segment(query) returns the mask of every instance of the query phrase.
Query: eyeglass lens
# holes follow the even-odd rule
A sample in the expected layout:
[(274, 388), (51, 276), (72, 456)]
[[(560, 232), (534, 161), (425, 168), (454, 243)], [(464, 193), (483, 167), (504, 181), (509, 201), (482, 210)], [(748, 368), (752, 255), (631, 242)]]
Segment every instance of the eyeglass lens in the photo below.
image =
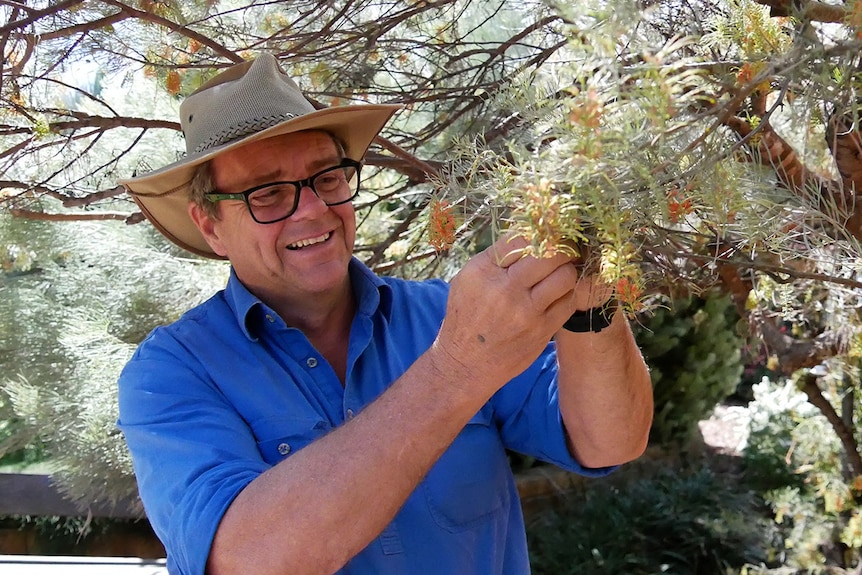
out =
[[(256, 190), (247, 196), (248, 205), (255, 220), (261, 223), (267, 223), (277, 221), (290, 216), (297, 208), (301, 191), (297, 185), (292, 183), (276, 183)], [(309, 186), (316, 195), (327, 205), (335, 205), (347, 202), (355, 196), (358, 186), (357, 168), (350, 166), (337, 166), (316, 174), (312, 180), (302, 183)]]

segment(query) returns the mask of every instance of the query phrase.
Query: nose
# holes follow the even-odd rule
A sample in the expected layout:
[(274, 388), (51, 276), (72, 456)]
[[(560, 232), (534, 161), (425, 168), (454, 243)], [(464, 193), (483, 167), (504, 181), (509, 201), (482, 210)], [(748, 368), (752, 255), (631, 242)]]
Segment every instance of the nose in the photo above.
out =
[(298, 203), (295, 212), (291, 215), (291, 219), (304, 219), (317, 217), (328, 209), (328, 206), (321, 200), (313, 189), (307, 183), (300, 188), (299, 192)]

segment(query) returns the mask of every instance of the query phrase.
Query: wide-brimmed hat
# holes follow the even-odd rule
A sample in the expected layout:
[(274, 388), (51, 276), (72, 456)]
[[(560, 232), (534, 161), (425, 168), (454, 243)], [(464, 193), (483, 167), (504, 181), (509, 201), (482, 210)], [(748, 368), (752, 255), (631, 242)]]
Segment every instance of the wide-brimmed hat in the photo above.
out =
[(316, 110), (303, 95), (296, 83), (281, 70), (275, 57), (270, 54), (263, 54), (255, 59), (230, 67), (203, 85), (185, 99), (180, 106), (180, 120), (186, 143), (186, 154), (181, 160), (151, 172), (119, 181), (127, 190), (153, 225), (170, 240), (188, 251), (211, 258), (221, 258), (212, 251), (188, 214), (189, 186), (196, 167), (223, 153), (254, 141), (294, 132), (313, 129), (324, 130), (336, 136), (344, 145), (346, 156), (360, 162), (372, 141), (400, 105), (359, 105), (339, 106)]

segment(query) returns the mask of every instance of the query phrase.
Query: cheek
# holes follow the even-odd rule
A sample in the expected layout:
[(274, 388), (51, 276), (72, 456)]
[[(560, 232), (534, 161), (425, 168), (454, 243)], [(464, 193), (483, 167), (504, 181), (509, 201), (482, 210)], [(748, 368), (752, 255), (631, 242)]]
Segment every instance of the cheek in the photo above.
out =
[(345, 242), (350, 251), (353, 249), (356, 236), (356, 222), (355, 211), (351, 202), (340, 206), (335, 206), (331, 208), (336, 212), (342, 221), (344, 233)]
[(280, 224), (259, 225), (244, 214), (231, 214), (231, 218), (224, 218), (219, 225), (217, 232), (230, 253), (239, 254), (251, 251), (264, 252), (276, 245), (282, 228)]

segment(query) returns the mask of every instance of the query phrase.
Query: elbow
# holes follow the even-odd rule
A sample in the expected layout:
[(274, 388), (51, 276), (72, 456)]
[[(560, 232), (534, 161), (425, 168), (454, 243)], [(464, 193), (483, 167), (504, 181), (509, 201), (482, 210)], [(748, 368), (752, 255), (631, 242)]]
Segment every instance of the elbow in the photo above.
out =
[(274, 534), (259, 536), (246, 533), (228, 532), (220, 527), (217, 531), (207, 562), (206, 575), (234, 575), (238, 573), (253, 573), (257, 575), (281, 575), (287, 573), (294, 575), (332, 575), (344, 566), (351, 557), (344, 557), (344, 550), (331, 545), (325, 548), (301, 550), (302, 545), (292, 545), (290, 536), (283, 532), (279, 535)]
[(575, 441), (569, 433), (568, 441), (570, 452), (583, 467), (595, 469), (623, 465), (639, 458), (645, 453), (648, 446), (650, 430), (652, 422), (652, 410), (650, 405), (650, 409), (645, 409), (640, 413), (629, 420), (629, 424), (618, 428), (615, 433), (606, 428), (600, 438), (595, 436), (585, 436)]
[(593, 453), (574, 453), (574, 456), (583, 467), (591, 469), (598, 469), (619, 466), (633, 461), (644, 455), (647, 445), (646, 441), (637, 443), (622, 445), (618, 445), (613, 448)]
[(644, 455), (648, 446), (653, 417), (653, 405), (651, 400), (643, 405), (641, 413), (638, 415), (630, 428), (630, 435), (627, 441), (622, 442), (622, 448), (619, 459), (618, 465), (630, 462), (639, 458)]

